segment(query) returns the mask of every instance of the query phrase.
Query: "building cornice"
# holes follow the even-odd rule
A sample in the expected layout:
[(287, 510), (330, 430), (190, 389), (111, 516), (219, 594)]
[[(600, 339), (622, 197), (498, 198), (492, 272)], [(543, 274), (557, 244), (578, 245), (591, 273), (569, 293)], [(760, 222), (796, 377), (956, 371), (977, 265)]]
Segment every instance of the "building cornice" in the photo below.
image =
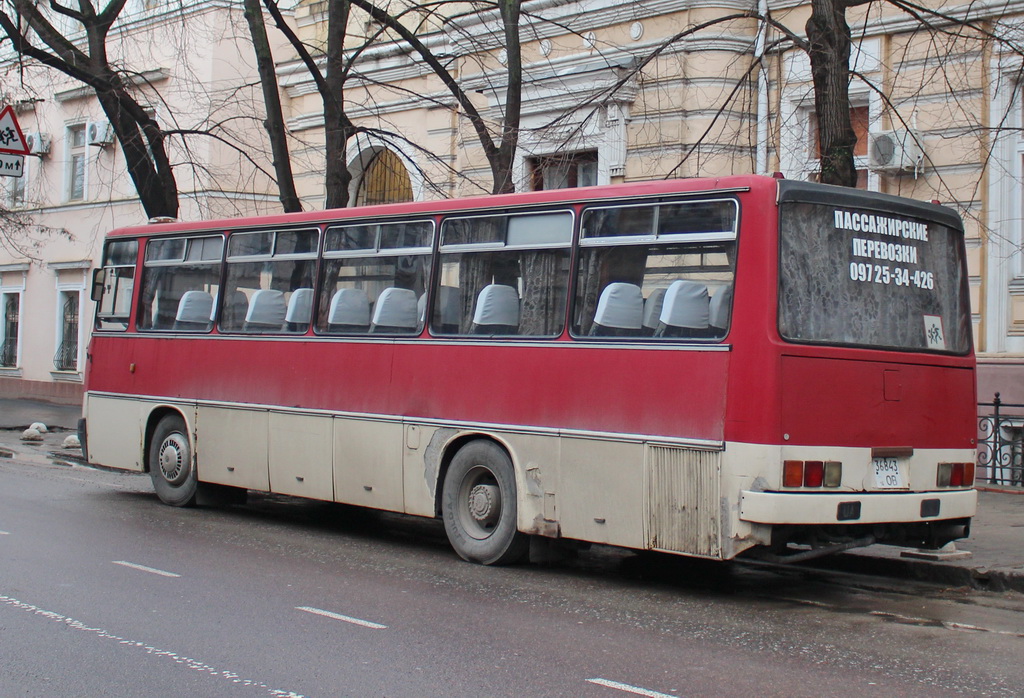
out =
[[(156, 69), (145, 71), (128, 76), (128, 82), (133, 85), (138, 86), (148, 85), (161, 82), (169, 79), (170, 73), (168, 69), (164, 68), (156, 68)], [(72, 100), (95, 96), (95, 89), (88, 86), (82, 86), (64, 90), (58, 91), (54, 93), (54, 98), (56, 102), (61, 103)]]

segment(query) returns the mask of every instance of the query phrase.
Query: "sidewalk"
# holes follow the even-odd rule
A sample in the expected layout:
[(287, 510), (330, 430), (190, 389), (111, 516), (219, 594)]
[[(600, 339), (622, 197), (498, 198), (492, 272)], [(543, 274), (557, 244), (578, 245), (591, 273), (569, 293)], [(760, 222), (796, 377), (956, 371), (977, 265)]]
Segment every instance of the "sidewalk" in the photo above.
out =
[[(853, 572), (913, 579), (998, 591), (1010, 590), (1024, 593), (1024, 490), (1019, 492), (1005, 491), (979, 491), (978, 512), (972, 522), (970, 537), (955, 543), (956, 552), (934, 561), (905, 557), (903, 548), (879, 545), (856, 549), (814, 561), (812, 565)], [(37, 462), (65, 456), (72, 460), (80, 459), (80, 452), (65, 451), (61, 445), (68, 431), (74, 431), (82, 411), (79, 407), (12, 399), (0, 399), (0, 457), (8, 454)], [(36, 421), (45, 423), (52, 431), (44, 436), (44, 441), (36, 443), (20, 442), (21, 431)]]
[[(820, 561), (821, 566), (859, 573), (865, 573), (919, 580), (996, 591), (1014, 591), (1024, 593), (1024, 491), (982, 491), (978, 493), (978, 511), (972, 521), (970, 537), (955, 542), (955, 552), (947, 556), (939, 555), (936, 561), (903, 557), (904, 548), (876, 545), (851, 550), (841, 554), (825, 558)], [(957, 557), (957, 553), (970, 552), (968, 556)], [(923, 551), (928, 555), (938, 551)]]
[(7, 398), (0, 398), (0, 429), (24, 429), (36, 422), (41, 422), (48, 427), (73, 431), (77, 429), (77, 424), (82, 412), (81, 405), (71, 406), (39, 401)]

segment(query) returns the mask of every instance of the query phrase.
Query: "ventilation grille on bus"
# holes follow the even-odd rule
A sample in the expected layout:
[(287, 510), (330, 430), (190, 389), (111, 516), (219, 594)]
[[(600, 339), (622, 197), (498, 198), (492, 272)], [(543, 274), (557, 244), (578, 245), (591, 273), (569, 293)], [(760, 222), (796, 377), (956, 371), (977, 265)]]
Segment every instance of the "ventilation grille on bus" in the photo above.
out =
[(719, 483), (721, 460), (721, 452), (655, 446), (647, 446), (648, 546), (653, 549), (717, 558), (721, 557)]

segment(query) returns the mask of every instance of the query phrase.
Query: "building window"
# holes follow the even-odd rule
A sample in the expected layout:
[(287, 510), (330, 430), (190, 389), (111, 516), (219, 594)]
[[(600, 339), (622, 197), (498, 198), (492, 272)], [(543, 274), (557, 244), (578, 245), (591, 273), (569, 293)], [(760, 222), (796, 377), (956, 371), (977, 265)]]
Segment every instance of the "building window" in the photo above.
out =
[(18, 353), (20, 317), (20, 293), (6, 293), (0, 295), (0, 306), (3, 310), (2, 334), (0, 338), (1, 342), (0, 347), (0, 368), (12, 368), (17, 367), (19, 358)]
[[(868, 137), (870, 118), (869, 105), (851, 107), (850, 112), (851, 123), (856, 137), (856, 142), (854, 148), (854, 158), (857, 175), (856, 189), (868, 190)], [(808, 115), (807, 142), (807, 150), (809, 157), (808, 167), (811, 171), (808, 180), (818, 181), (820, 177), (820, 144), (818, 138), (818, 121), (816, 113), (812, 111)]]
[(532, 190), (546, 190), (592, 186), (597, 184), (597, 172), (598, 158), (596, 150), (583, 152), (535, 157), (529, 160)]
[(72, 201), (80, 201), (86, 199), (86, 124), (80, 124), (68, 127), (66, 144), (68, 148), (67, 173), (67, 200)]
[(58, 293), (60, 315), (58, 319), (58, 344), (54, 359), (54, 368), (59, 371), (78, 371), (79, 343), (80, 291), (75, 290)]
[(8, 202), (10, 208), (18, 208), (24, 206), (26, 202), (26, 197), (28, 173), (28, 165), (30, 158), (26, 157), (23, 166), (21, 177), (6, 177)]
[(405, 202), (413, 200), (412, 185), (407, 169), (399, 156), (387, 149), (381, 149), (371, 154), (369, 162), (364, 165), (362, 178), (355, 199), (356, 206)]

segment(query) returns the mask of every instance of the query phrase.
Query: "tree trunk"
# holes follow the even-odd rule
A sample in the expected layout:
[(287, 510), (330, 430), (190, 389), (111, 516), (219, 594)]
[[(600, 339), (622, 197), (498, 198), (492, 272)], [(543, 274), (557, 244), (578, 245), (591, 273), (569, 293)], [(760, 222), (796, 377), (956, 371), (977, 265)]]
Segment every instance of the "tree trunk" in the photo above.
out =
[(858, 180), (854, 160), (856, 136), (851, 124), (849, 92), (851, 43), (851, 32), (845, 18), (847, 4), (842, 0), (811, 0), (812, 13), (806, 25), (815, 97), (815, 109), (817, 118), (821, 173), (820, 182), (855, 187)]
[(351, 177), (347, 161), (347, 143), (354, 130), (344, 108), (343, 98), (346, 75), (346, 64), (344, 45), (350, 9), (349, 0), (332, 0), (328, 5), (328, 20), (327, 63), (324, 79), (325, 89), (320, 89), (324, 106), (325, 142), (325, 174), (326, 208), (341, 208), (348, 206)]
[[(147, 124), (140, 122), (140, 114), (134, 114), (122, 103), (122, 99), (127, 100), (138, 106), (130, 96), (119, 94), (120, 90), (116, 87), (113, 91), (96, 90), (97, 98), (113, 129), (125, 157), (126, 167), (148, 218), (162, 217), (177, 218), (179, 208), (176, 181), (165, 150), (162, 133), (155, 123)], [(138, 107), (143, 119), (149, 120), (148, 116)], [(148, 125), (149, 134), (143, 130)]]
[(269, 138), (280, 199), (284, 212), (297, 212), (303, 209), (296, 190), (291, 166), (283, 115), (273, 58), (268, 39), (260, 0), (244, 0), (244, 13), (251, 35), (266, 111), (266, 118), (264, 125)]
[(513, 174), (514, 159), (518, 148), (518, 140), (521, 118), (522, 84), (522, 60), (519, 28), (520, 8), (520, 0), (499, 0), (499, 9), (502, 20), (507, 60), (506, 67), (507, 85), (500, 143), (496, 155), (490, 162), (493, 176), (493, 193), (508, 193), (516, 191)]

